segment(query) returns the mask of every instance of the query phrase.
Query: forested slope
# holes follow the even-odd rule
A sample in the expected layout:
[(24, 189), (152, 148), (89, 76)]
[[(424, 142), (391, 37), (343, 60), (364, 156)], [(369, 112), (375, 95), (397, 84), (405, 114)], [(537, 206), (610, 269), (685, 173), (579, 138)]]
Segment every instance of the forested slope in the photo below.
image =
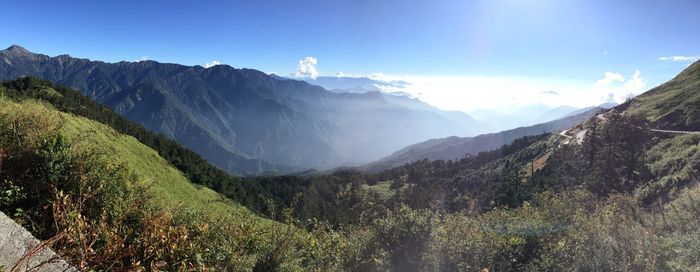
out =
[[(674, 270), (683, 271), (700, 269), (700, 260), (696, 258), (700, 244), (700, 232), (693, 226), (699, 223), (700, 134), (694, 132), (693, 114), (700, 106), (699, 96), (700, 64), (696, 62), (674, 79), (619, 106), (591, 117), (565, 133), (523, 137), (497, 150), (455, 160), (423, 160), (375, 173), (366, 173), (350, 169), (316, 177), (304, 194), (304, 199), (297, 209), (301, 217), (322, 218), (338, 226), (355, 225), (379, 237), (373, 249), (390, 255), (382, 268), (406, 271), (549, 270), (609, 271)], [(659, 129), (687, 130), (690, 133), (667, 133)], [(581, 136), (580, 141), (572, 139), (572, 135)]]

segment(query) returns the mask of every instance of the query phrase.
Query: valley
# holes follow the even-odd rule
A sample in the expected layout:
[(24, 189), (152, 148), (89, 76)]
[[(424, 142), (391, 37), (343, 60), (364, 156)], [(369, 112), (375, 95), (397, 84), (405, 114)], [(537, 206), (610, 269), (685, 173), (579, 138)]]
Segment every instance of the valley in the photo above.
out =
[(287, 173), (314, 168), (326, 169), (331, 167), (367, 163), (406, 145), (427, 139), (455, 135), (468, 136), (483, 131), (480, 123), (463, 113), (445, 112), (414, 99), (375, 92), (337, 94), (302, 81), (274, 77), (255, 70), (234, 68), (226, 65), (219, 65), (208, 68), (159, 63), (152, 61), (109, 63), (76, 58), (65, 55), (54, 57), (33, 53), (19, 46), (12, 46), (0, 52), (0, 79), (10, 80), (20, 76), (37, 76), (78, 90), (129, 119), (179, 142), (199, 153), (212, 163), (231, 173), (248, 174), (272, 172)]
[[(249, 259), (251, 267), (283, 267), (298, 261), (315, 263), (318, 268), (348, 270), (343, 262), (321, 261), (330, 249), (363, 261), (382, 256), (379, 262), (359, 262), (361, 269), (446, 270), (464, 266), (500, 269), (561, 268), (611, 269), (620, 266), (631, 268), (654, 267), (665, 270), (670, 261), (688, 268), (695, 265), (687, 259), (692, 252), (669, 253), (658, 247), (643, 249), (649, 241), (680, 246), (694, 241), (677, 239), (697, 217), (693, 208), (698, 194), (698, 134), (679, 129), (695, 126), (686, 122), (674, 127), (664, 110), (653, 111), (660, 119), (644, 119), (629, 113), (645, 106), (646, 94), (614, 108), (588, 113), (568, 130), (518, 138), (499, 148), (454, 160), (420, 160), (372, 172), (350, 168), (300, 176), (272, 176), (252, 178), (236, 178), (210, 168), (210, 175), (195, 169), (207, 169), (205, 163), (196, 159), (179, 164), (157, 140), (151, 144), (157, 152), (138, 142), (153, 136), (134, 134), (125, 121), (113, 121), (108, 109), (94, 103), (77, 112), (74, 103), (87, 98), (75, 91), (38, 79), (27, 78), (3, 83), (2, 122), (38, 122), (49, 126), (41, 132), (31, 123), (22, 126), (24, 135), (64, 135), (78, 158), (98, 161), (106, 154), (116, 154), (107, 161), (120, 162), (135, 175), (134, 185), (145, 186), (154, 197), (145, 202), (150, 207), (143, 216), (157, 218), (175, 213), (168, 223), (177, 229), (191, 233), (205, 222), (246, 222), (242, 228), (228, 231), (248, 233), (240, 238), (250, 239), (256, 229), (280, 231), (292, 236), (259, 236), (272, 251), (239, 249), (231, 261), (240, 267)], [(15, 142), (5, 136), (3, 146), (9, 156), (3, 164), (5, 179), (12, 176), (21, 164), (20, 149), (31, 148), (30, 142)], [(649, 95), (672, 92), (679, 78), (693, 78), (691, 85), (700, 82), (700, 62), (690, 67), (675, 79), (653, 90)], [(143, 259), (181, 258), (191, 269), (200, 265), (229, 266), (202, 254), (202, 264), (197, 264), (180, 253), (171, 252), (164, 255), (142, 255)], [(27, 200), (3, 203), (3, 212), (18, 211), (37, 220), (43, 214)], [(664, 262), (650, 263), (634, 258), (621, 263), (607, 261), (628, 257), (638, 252), (660, 256)], [(201, 252), (197, 243), (212, 243), (209, 236), (194, 235), (190, 252)], [(457, 244), (450, 237), (456, 233), (470, 238), (467, 244)], [(313, 255), (299, 255), (298, 246), (321, 251)], [(62, 256), (72, 256), (69, 240), (63, 243)], [(76, 259), (94, 268), (102, 265), (91, 259)], [(594, 253), (603, 249), (616, 258), (602, 258)], [(563, 251), (573, 257), (565, 261), (553, 258)], [(115, 258), (110, 264), (125, 267), (131, 265)], [(44, 238), (51, 237), (51, 229), (34, 234)], [(189, 222), (180, 217), (193, 212), (196, 218)], [(433, 260), (419, 265), (404, 260)], [(112, 128), (129, 133), (135, 137), (122, 136)], [(291, 255), (281, 258), (277, 250), (283, 250)], [(212, 188), (208, 190), (190, 182), (196, 182)], [(235, 245), (223, 243), (216, 247), (227, 248)], [(75, 231), (108, 231), (100, 228)], [(103, 120), (111, 125), (101, 124), (94, 119)], [(54, 201), (66, 201), (58, 195)]]
[(0, 272), (69, 271), (411, 272), (574, 271), (700, 271), (700, 105), (700, 17), (700, 2), (594, 1), (441, 0), (437, 1), (238, 1), (153, 1), (27, 0), (0, 3)]

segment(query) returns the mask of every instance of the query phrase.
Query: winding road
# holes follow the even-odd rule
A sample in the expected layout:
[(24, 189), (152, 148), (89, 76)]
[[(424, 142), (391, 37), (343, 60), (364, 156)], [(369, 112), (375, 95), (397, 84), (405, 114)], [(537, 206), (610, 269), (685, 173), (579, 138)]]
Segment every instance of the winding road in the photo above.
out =
[[(649, 129), (650, 132), (660, 133), (679, 134), (700, 134), (700, 131), (685, 131), (675, 130), (653, 129)], [(586, 128), (582, 130), (577, 132), (575, 136), (576, 141), (579, 145), (582, 144), (585, 138), (587, 132)], [(568, 139), (561, 143), (566, 145), (570, 144), (574, 137), (567, 134), (570, 130), (563, 130), (558, 134)], [(600, 114), (595, 117), (600, 120), (605, 120), (607, 119), (604, 114)]]
[[(685, 131), (673, 130), (653, 129), (649, 129), (649, 131), (657, 133), (681, 134), (700, 134), (700, 131)], [(583, 143), (584, 140), (587, 132), (585, 129), (578, 132), (577, 132), (575, 137), (576, 141), (579, 145)], [(567, 134), (570, 130), (563, 130), (558, 134), (568, 139), (562, 144), (569, 144), (574, 138), (574, 137)]]
[[(575, 137), (576, 141), (578, 144), (582, 144), (586, 134), (587, 130), (582, 130), (578, 132), (577, 132)], [(568, 130), (565, 130), (559, 133), (559, 135), (560, 135), (567, 138), (568, 140), (563, 143), (565, 144), (569, 144), (571, 140), (575, 139), (574, 138), (573, 136), (570, 136), (567, 134)]]
[(700, 131), (684, 131), (670, 130), (654, 129), (650, 129), (650, 131), (654, 132), (663, 133), (682, 134), (700, 134)]

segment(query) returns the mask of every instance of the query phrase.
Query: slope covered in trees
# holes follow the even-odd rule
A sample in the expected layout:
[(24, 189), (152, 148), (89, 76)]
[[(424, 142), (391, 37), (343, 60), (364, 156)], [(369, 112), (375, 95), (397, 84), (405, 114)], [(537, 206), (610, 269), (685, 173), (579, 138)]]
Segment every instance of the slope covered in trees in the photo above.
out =
[(582, 135), (582, 143), (557, 134), (521, 138), (497, 150), (455, 160), (424, 160), (372, 174), (346, 170), (315, 178), (297, 209), (301, 217), (321, 218), (337, 226), (355, 225), (380, 237), (375, 249), (390, 255), (385, 268), (407, 271), (502, 270), (582, 270), (587, 271), (694, 270), (699, 267), (700, 232), (692, 226), (699, 223), (700, 185), (697, 178), (700, 174), (700, 133), (666, 133), (655, 128), (692, 129), (692, 113), (698, 106), (700, 71), (696, 62), (673, 80), (626, 103), (587, 120), (571, 129), (572, 133)]
[(297, 209), (299, 217), (325, 220), (341, 229), (364, 230), (370, 241), (365, 249), (374, 254), (387, 254), (388, 258), (372, 270), (431, 271), (527, 270), (637, 271), (644, 270), (695, 270), (700, 264), (696, 258), (700, 243), (700, 232), (692, 226), (699, 223), (700, 185), (696, 178), (700, 172), (699, 135), (655, 135), (650, 133), (647, 120), (610, 111), (604, 121), (585, 124), (581, 127), (592, 130), (581, 145), (557, 134), (522, 138), (500, 149), (455, 161), (420, 161), (374, 174), (345, 171), (314, 179)]

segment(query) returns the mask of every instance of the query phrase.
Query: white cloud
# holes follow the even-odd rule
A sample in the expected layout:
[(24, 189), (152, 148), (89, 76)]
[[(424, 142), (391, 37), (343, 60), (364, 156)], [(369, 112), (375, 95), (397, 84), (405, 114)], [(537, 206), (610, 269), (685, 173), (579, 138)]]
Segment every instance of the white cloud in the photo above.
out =
[(646, 86), (647, 81), (641, 78), (641, 72), (638, 70), (636, 70), (633, 75), (623, 86), (624, 89), (632, 93), (638, 93), (644, 90), (645, 84)]
[(700, 59), (700, 56), (671, 56), (667, 57), (659, 57), (658, 60), (665, 61), (683, 62), (690, 61), (698, 61), (696, 60)]
[(348, 76), (344, 73), (340, 71), (339, 71), (337, 72), (336, 72), (335, 76), (339, 78)]
[[(647, 80), (643, 79), (639, 70), (635, 70), (633, 74), (629, 79), (625, 80), (623, 76), (619, 74), (611, 72), (606, 72), (604, 78), (597, 81), (594, 85), (594, 92), (608, 92), (601, 97), (607, 102), (614, 102), (621, 103), (633, 96), (639, 94), (645, 90), (647, 82)], [(623, 84), (614, 84), (618, 82)]]
[(385, 75), (381, 72), (372, 72), (366, 77), (373, 80), (384, 81), (388, 81), (388, 79), (386, 75)]
[(217, 61), (218, 60), (214, 60), (212, 61), (204, 64), (205, 69), (206, 68), (209, 68), (217, 65), (221, 65), (221, 62)]
[(605, 72), (602, 79), (593, 82), (573, 79), (534, 78), (518, 77), (441, 76), (401, 75), (382, 75), (382, 79), (387, 81), (400, 80), (409, 83), (400, 88), (392, 85), (378, 86), (384, 92), (404, 92), (442, 109), (470, 112), (480, 109), (493, 109), (506, 112), (511, 109), (534, 104), (543, 104), (553, 106), (567, 105), (577, 107), (585, 107), (599, 104), (610, 101), (623, 102), (628, 98), (646, 90), (647, 82), (642, 76), (641, 71), (635, 71), (628, 77), (612, 71)]
[(139, 59), (133, 61), (136, 62), (146, 61), (148, 60), (148, 56), (143, 56)]
[(313, 79), (317, 78), (319, 73), (316, 66), (318, 62), (316, 58), (310, 56), (305, 58), (298, 61), (297, 70), (294, 76), (301, 77), (309, 77)]
[[(409, 83), (398, 87), (389, 85), (379, 88), (387, 92), (405, 92), (430, 104), (446, 110), (455, 110), (468, 112), (480, 109), (494, 109), (506, 111), (518, 107), (533, 104), (544, 104), (556, 106), (563, 105), (568, 105), (585, 107), (598, 103), (598, 98), (590, 96), (582, 86), (590, 86), (589, 83), (541, 78), (503, 77), (455, 76), (424, 76), (404, 75), (400, 76), (384, 75), (384, 80), (400, 80)], [(557, 95), (542, 90), (556, 90)]]
[(615, 82), (624, 82), (624, 77), (620, 74), (608, 71), (604, 74), (604, 78), (599, 80), (595, 82), (594, 86), (599, 87), (607, 87), (611, 85)]

